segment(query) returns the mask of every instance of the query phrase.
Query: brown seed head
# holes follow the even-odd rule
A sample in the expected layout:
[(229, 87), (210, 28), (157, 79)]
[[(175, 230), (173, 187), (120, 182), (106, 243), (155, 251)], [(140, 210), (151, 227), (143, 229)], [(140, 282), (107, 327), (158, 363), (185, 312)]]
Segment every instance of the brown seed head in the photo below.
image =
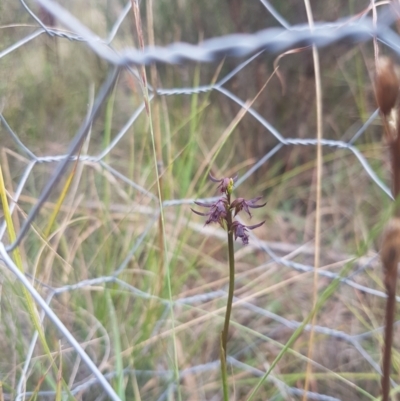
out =
[(380, 57), (377, 62), (376, 69), (375, 89), (376, 95), (376, 99), (379, 107), (381, 111), (384, 115), (388, 115), (395, 106), (398, 95), (400, 82), (397, 75), (395, 69), (394, 65), (390, 58), (386, 57)]

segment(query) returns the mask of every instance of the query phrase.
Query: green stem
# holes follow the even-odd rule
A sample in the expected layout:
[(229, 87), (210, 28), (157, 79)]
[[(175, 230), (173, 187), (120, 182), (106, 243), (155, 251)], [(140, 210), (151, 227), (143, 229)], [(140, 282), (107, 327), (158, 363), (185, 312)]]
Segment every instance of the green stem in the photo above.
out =
[(227, 374), (226, 359), (226, 355), (223, 348), (223, 333), (222, 331), (220, 338), (220, 351), (221, 371), (223, 390), (223, 400), (225, 401), (229, 401), (229, 396), (227, 380)]
[(221, 374), (222, 376), (223, 389), (224, 401), (229, 401), (229, 395), (227, 381), (227, 368), (226, 364), (227, 348), (227, 344), (231, 311), (233, 302), (234, 288), (235, 267), (234, 260), (234, 245), (232, 227), (232, 213), (230, 209), (231, 201), (229, 192), (227, 192), (227, 211), (228, 209), (226, 220), (227, 224), (228, 242), (229, 275), (229, 284), (228, 297), (224, 324), (224, 328), (221, 334), (220, 343)]
[[(227, 216), (228, 246), (229, 268), (229, 284), (228, 297), (226, 311), (225, 316), (224, 329), (222, 335), (222, 345), (224, 352), (225, 359), (226, 361), (227, 349), (227, 343), (229, 327), (231, 313), (233, 300), (234, 290), (235, 265), (234, 256), (234, 246), (233, 233), (231, 228), (232, 226), (232, 216), (230, 210)], [(230, 206), (230, 194), (227, 194), (228, 206)]]

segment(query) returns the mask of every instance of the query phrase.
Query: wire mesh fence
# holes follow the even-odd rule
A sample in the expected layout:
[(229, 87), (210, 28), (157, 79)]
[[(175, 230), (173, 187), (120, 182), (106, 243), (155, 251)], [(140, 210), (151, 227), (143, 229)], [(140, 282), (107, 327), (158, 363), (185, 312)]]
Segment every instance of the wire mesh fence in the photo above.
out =
[[(260, 1), (280, 26), (251, 34), (237, 34), (208, 39), (197, 45), (174, 43), (164, 47), (149, 47), (142, 50), (126, 47), (116, 50), (112, 44), (122, 24), (130, 18), (132, 3), (127, 2), (104, 38), (99, 37), (63, 7), (50, 0), (37, 0), (38, 4), (68, 30), (48, 26), (21, 0), (22, 5), (38, 24), (33, 32), (0, 50), (0, 60), (10, 58), (43, 35), (85, 46), (109, 66), (110, 72), (102, 84), (66, 151), (56, 155), (41, 156), (21, 139), (21, 133), (15, 132), (7, 117), (7, 92), (2, 96), (1, 137), (12, 141), (16, 151), (3, 152), (2, 163), (4, 170), (8, 154), (24, 164), (23, 172), (12, 175), (11, 186), (7, 187), (11, 212), (18, 221), (15, 241), (10, 240), (5, 219), (0, 226), (0, 255), (4, 280), (9, 280), (6, 269), (28, 290), (37, 303), (47, 332), (58, 330), (62, 345), (53, 345), (53, 352), (66, 355), (68, 376), (65, 380), (72, 394), (81, 399), (122, 399), (120, 387), (134, 382), (143, 399), (177, 399), (183, 390), (187, 399), (218, 399), (218, 387), (212, 385), (219, 372), (219, 361), (212, 349), (206, 362), (200, 357), (181, 357), (195, 352), (182, 350), (185, 346), (180, 334), (187, 337), (195, 326), (197, 335), (220, 323), (222, 309), (218, 302), (226, 298), (225, 281), (210, 287), (196, 286), (186, 293), (178, 290), (168, 297), (143, 284), (135, 285), (128, 274), (133, 274), (132, 260), (139, 261), (154, 238), (161, 212), (166, 212), (167, 235), (166, 260), (170, 265), (179, 243), (172, 235), (176, 220), (203, 242), (210, 238), (223, 245), (225, 238), (224, 233), (192, 221), (189, 209), (195, 198), (166, 197), (161, 202), (154, 188), (154, 181), (138, 180), (117, 162), (120, 150), (146, 110), (146, 98), (136, 94), (140, 99), (122, 126), (105, 145), (100, 145), (96, 152), (90, 153), (91, 131), (108, 104), (122, 71), (140, 82), (141, 66), (154, 63), (178, 65), (193, 62), (203, 63), (218, 62), (225, 58), (240, 58), (240, 63), (211, 85), (165, 88), (148, 85), (150, 103), (160, 98), (217, 93), (249, 114), (273, 141), (267, 152), (245, 167), (236, 184), (238, 191), (269, 161), (289, 147), (317, 147), (318, 141), (313, 134), (303, 138), (285, 136), (248, 102), (227, 87), (227, 83), (241, 73), (256, 59), (267, 53), (278, 54), (296, 48), (314, 45), (320, 49), (340, 43), (352, 48), (361, 43), (371, 44), (374, 38), (387, 49), (399, 54), (400, 38), (391, 27), (396, 15), (392, 9), (386, 9), (376, 19), (368, 17), (373, 6), (358, 15), (328, 23), (316, 23), (313, 30), (307, 25), (291, 25), (265, 0)], [(276, 337), (275, 332), (292, 332), (301, 325), (301, 319), (286, 308), (275, 313), (268, 305), (273, 298), (263, 299), (269, 292), (261, 288), (271, 273), (282, 268), (293, 280), (314, 271), (310, 256), (316, 251), (310, 243), (299, 245), (262, 239), (252, 232), (251, 245), (238, 253), (249, 249), (258, 255), (258, 267), (238, 273), (238, 283), (243, 285), (234, 301), (236, 329), (239, 333), (246, 325), (245, 340), (237, 343), (227, 359), (239, 382), (244, 377), (254, 384), (264, 375), (275, 349), (282, 349), (286, 334)], [(113, 193), (95, 194), (95, 190), (81, 192), (80, 203), (85, 205), (86, 218), (91, 219), (90, 213), (119, 214), (119, 223), (109, 219), (109, 231), (119, 245), (114, 263), (108, 270), (100, 268), (86, 273), (72, 273), (82, 262), (80, 242), (70, 247), (62, 243), (74, 244), (65, 219), (50, 238), (40, 234), (42, 223), (51, 220), (48, 214), (50, 200), (61, 196), (60, 183), (67, 180), (72, 169), (89, 170), (94, 181), (105, 180), (125, 204), (113, 202)], [(110, 333), (95, 316), (94, 310), (79, 313), (82, 320), (93, 318), (91, 335), (85, 340), (69, 318), (78, 310), (67, 300), (84, 298), (93, 291), (127, 294), (133, 305), (144, 305), (151, 312), (156, 306), (159, 314), (147, 339), (136, 336), (124, 351), (115, 341), (116, 333)], [(381, 371), (379, 365), (380, 317), (372, 318), (366, 310), (353, 313), (365, 313), (373, 322), (352, 328), (341, 322), (339, 330), (334, 319), (325, 318), (313, 329), (321, 337), (322, 354), (342, 353), (351, 369), (355, 360), (377, 382)], [(333, 279), (341, 282), (336, 296), (346, 304), (353, 295), (376, 307), (386, 295), (370, 271), (379, 264), (371, 239), (367, 250), (357, 256), (338, 250), (332, 264), (317, 270), (326, 287)], [(22, 400), (36, 395), (42, 399), (54, 399), (57, 390), (37, 388), (38, 333), (24, 332), (25, 343), (14, 355), (14, 385), (2, 367), (4, 398)], [(388, 199), (393, 198), (381, 171), (372, 165), (360, 143), (368, 130), (377, 122), (378, 110), (369, 113), (346, 140), (321, 139), (320, 144), (331, 151), (339, 150), (359, 168), (358, 172)], [(305, 392), (291, 379), (275, 369), (264, 385), (274, 399), (299, 399)], [(368, 391), (349, 374), (336, 373), (330, 362), (323, 359), (313, 362), (318, 372), (329, 372), (328, 380), (335, 380), (358, 395), (359, 399), (368, 399)], [(64, 263), (68, 272), (51, 278), (36, 274), (45, 262), (41, 258), (46, 248), (54, 251), (57, 266)], [(337, 392), (325, 384), (307, 392), (307, 399), (324, 400), (348, 399), (345, 390)], [(153, 363), (135, 364), (131, 355), (139, 348), (143, 359), (159, 346), (163, 349)], [(15, 249), (25, 249), (25, 274), (20, 271), (12, 255)], [(64, 211), (71, 222), (79, 207), (72, 202)], [(94, 255), (106, 242), (100, 237), (97, 242), (88, 245)], [(291, 355), (304, 363), (307, 358), (293, 347)], [(2, 312), (21, 324), (17, 310)], [(92, 234), (89, 227), (78, 235), (83, 242)], [(337, 272), (351, 263), (352, 270), (344, 276)], [(39, 189), (27, 203), (27, 195), (36, 185)], [(252, 322), (266, 321), (261, 328), (252, 329)], [(107, 319), (112, 321), (113, 309), (105, 300), (110, 315)], [(146, 252), (162, 252), (161, 247), (154, 246)], [(9, 303), (17, 302), (17, 294), (12, 293)], [(194, 256), (178, 263), (194, 263)], [(162, 280), (175, 278), (167, 271)], [(59, 246), (69, 250), (66, 254), (56, 250)], [(146, 260), (135, 263), (146, 269)], [(330, 253), (330, 248), (322, 246), (322, 253)], [(250, 365), (247, 354), (256, 355)], [(137, 325), (127, 336), (140, 331)], [(91, 345), (96, 334), (98, 345)], [(312, 326), (306, 325), (304, 331), (309, 332)], [(82, 189), (74, 190), (77, 198)], [(60, 245), (51, 245), (55, 238)], [(238, 389), (238, 399), (244, 395)], [(172, 158), (181, 157), (178, 151)], [(119, 360), (118, 351), (125, 357)]]

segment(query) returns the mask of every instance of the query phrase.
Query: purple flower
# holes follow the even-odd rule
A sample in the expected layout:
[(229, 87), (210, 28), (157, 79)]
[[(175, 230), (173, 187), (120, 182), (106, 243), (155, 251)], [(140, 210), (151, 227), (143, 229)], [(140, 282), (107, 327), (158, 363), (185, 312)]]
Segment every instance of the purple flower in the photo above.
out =
[(236, 216), (240, 211), (244, 210), (249, 216), (251, 218), (252, 216), (250, 211), (249, 208), (260, 208), (266, 205), (266, 203), (259, 205), (255, 204), (263, 197), (259, 196), (250, 200), (246, 200), (243, 198), (238, 198), (233, 201), (230, 206), (231, 209), (235, 209), (235, 211), (234, 215)]
[(263, 225), (264, 221), (258, 224), (250, 226), (244, 225), (233, 219), (234, 217), (243, 210), (248, 214), (250, 218), (252, 217), (250, 209), (263, 207), (267, 203), (261, 204), (256, 204), (262, 197), (258, 197), (248, 200), (241, 198), (231, 201), (231, 196), (234, 184), (238, 177), (237, 175), (232, 178), (226, 178), (218, 179), (209, 174), (210, 179), (214, 182), (219, 183), (218, 188), (224, 194), (216, 201), (212, 203), (194, 201), (196, 205), (210, 209), (204, 213), (193, 209), (191, 209), (195, 214), (206, 217), (205, 225), (216, 223), (220, 224), (222, 228), (226, 230), (230, 236), (234, 235), (235, 240), (240, 237), (244, 245), (248, 244), (249, 240), (247, 232)]
[(209, 178), (214, 182), (219, 183), (218, 188), (219, 188), (221, 193), (231, 193), (233, 188), (233, 184), (237, 181), (238, 175), (235, 176), (231, 178), (226, 178), (218, 179), (214, 177), (209, 172)]
[(208, 212), (204, 213), (199, 212), (193, 209), (191, 209), (193, 212), (201, 216), (208, 217), (205, 223), (206, 225), (212, 223), (218, 223), (223, 227), (223, 222), (226, 218), (228, 211), (228, 205), (227, 200), (224, 196), (214, 203), (193, 202), (199, 206), (208, 208), (210, 209)]
[(234, 234), (236, 240), (238, 237), (242, 239), (243, 244), (246, 245), (248, 244), (249, 240), (248, 236), (246, 232), (248, 230), (252, 230), (258, 227), (259, 227), (265, 223), (265, 221), (262, 222), (255, 225), (250, 226), (246, 226), (242, 224), (235, 220), (232, 224), (231, 229)]

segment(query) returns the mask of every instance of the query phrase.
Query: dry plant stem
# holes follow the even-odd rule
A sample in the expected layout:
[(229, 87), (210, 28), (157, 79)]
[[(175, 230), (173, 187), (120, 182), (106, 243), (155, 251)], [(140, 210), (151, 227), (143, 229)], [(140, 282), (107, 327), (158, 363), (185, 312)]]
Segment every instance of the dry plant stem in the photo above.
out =
[[(150, 72), (151, 82), (154, 89), (154, 96), (152, 111), (155, 143), (157, 159), (158, 176), (159, 184), (161, 191), (160, 190), (161, 201), (163, 201), (164, 195), (163, 180), (164, 166), (162, 154), (162, 141), (160, 125), (160, 116), (159, 99), (156, 92), (158, 79), (157, 68), (155, 64), (150, 65)], [(161, 217), (160, 215), (159, 222), (159, 238), (160, 260), (158, 276), (158, 281), (156, 285), (156, 294), (161, 295), (164, 279), (164, 273), (163, 264), (164, 256), (163, 245), (164, 241)], [(153, 4), (153, 0), (147, 0), (146, 5), (148, 39), (148, 46), (155, 46), (154, 31)]]
[[(156, 172), (158, 184), (160, 204), (162, 204), (163, 200), (162, 164), (162, 155), (161, 136), (159, 127), (158, 108), (151, 112), (148, 93), (147, 76), (145, 66), (141, 66), (141, 72), (142, 88), (144, 96), (145, 109), (150, 122), (154, 128), (154, 140), (156, 159)], [(164, 237), (163, 233), (164, 229), (162, 214), (160, 213), (158, 224), (159, 231), (158, 240), (160, 256), (158, 278), (156, 285), (156, 294), (160, 295), (161, 293), (164, 281)], [(141, 20), (139, 7), (136, 0), (132, 0), (132, 8), (134, 12), (135, 24), (136, 25), (140, 49), (144, 51), (144, 39)], [(148, 1), (146, 4), (147, 8), (148, 18), (148, 25), (150, 45), (154, 45), (154, 39), (152, 11), (152, 2)], [(154, 70), (155, 66), (152, 66), (151, 72), (153, 81), (153, 85), (155, 84), (156, 70)], [(153, 125), (153, 112), (156, 118), (156, 123)]]
[[(162, 141), (160, 123), (160, 117), (159, 98), (157, 94), (158, 80), (157, 66), (153, 63), (150, 67), (150, 71), (151, 83), (154, 89), (153, 111), (152, 113), (154, 121), (154, 128), (156, 148), (157, 156), (157, 161), (159, 168), (160, 180), (162, 180), (162, 175), (164, 166), (162, 154)], [(153, 4), (153, 0), (147, 0), (146, 6), (147, 16), (148, 44), (150, 46), (155, 46), (154, 31)]]
[[(377, 14), (376, 3), (374, 2), (372, 2), (372, 7), (373, 25), (375, 29), (377, 25)], [(374, 52), (375, 62), (378, 60), (379, 54), (379, 49), (377, 39), (375, 35), (373, 39)]]
[(397, 272), (400, 259), (400, 209), (399, 205), (400, 183), (400, 135), (398, 134), (396, 139), (390, 142), (389, 146), (391, 155), (392, 171), (392, 188), (395, 201), (394, 217), (387, 228), (382, 242), (381, 257), (384, 268), (384, 281), (388, 297), (386, 303), (384, 345), (383, 348), (382, 377), (381, 383), (382, 393), (382, 401), (388, 401), (390, 392), (391, 359), (393, 338), (393, 328), (395, 315), (396, 303)]
[[(141, 68), (141, 79), (142, 89), (144, 96), (145, 109), (150, 123), (154, 128), (154, 140), (156, 159), (156, 172), (158, 184), (160, 205), (163, 201), (162, 164), (161, 137), (159, 126), (158, 111), (158, 107), (154, 112), (156, 123), (153, 125), (153, 112), (151, 112), (148, 91), (146, 69), (144, 65)], [(159, 230), (158, 240), (159, 244), (160, 260), (158, 275), (158, 281), (156, 285), (156, 294), (160, 295), (161, 293), (164, 280), (164, 237), (163, 233), (164, 229), (162, 214), (160, 213), (158, 224)], [(142, 51), (144, 50), (144, 39), (139, 7), (137, 0), (131, 0), (139, 42), (139, 46)], [(149, 44), (154, 46), (154, 39), (152, 7), (152, 2), (151, 0), (146, 3), (148, 15)], [(151, 72), (154, 86), (155, 83), (155, 77), (156, 71), (152, 67)]]
[[(322, 89), (320, 75), (320, 67), (318, 50), (315, 44), (312, 49), (314, 69), (315, 73), (316, 98), (317, 118), (317, 149), (316, 172), (316, 209), (315, 232), (315, 245), (314, 266), (313, 289), (313, 309), (315, 309), (318, 299), (318, 274), (317, 269), (319, 268), (320, 260), (320, 238), (321, 222), (320, 218), (321, 202), (322, 161), (322, 148), (321, 141), (323, 136), (322, 115)], [(310, 337), (309, 339), (308, 358), (307, 368), (304, 389), (303, 401), (307, 401), (307, 396), (310, 378), (312, 373), (312, 365), (311, 363), (313, 354), (314, 332), (314, 328), (316, 321), (316, 312), (312, 317)], [(314, 25), (311, 6), (309, 0), (304, 0), (308, 20), (310, 29), (313, 29)]]
[[(390, 149), (391, 153), (393, 152), (393, 148), (394, 136), (395, 134), (392, 129), (386, 116), (381, 113), (381, 119), (384, 129), (384, 133), (387, 143), (391, 144), (390, 145)], [(393, 163), (393, 158), (392, 161)]]
[(396, 22), (396, 28), (398, 33), (400, 34), (400, 1), (398, 0), (392, 0), (391, 3), (392, 8), (393, 12), (397, 15)]
[[(399, 201), (400, 201), (399, 197), (400, 193), (400, 126), (397, 129), (398, 133), (396, 139), (391, 142), (390, 146), (392, 169), (392, 187), (393, 194), (395, 201), (395, 205), (394, 216), (400, 217), (400, 206)], [(400, 121), (399, 124), (400, 125)]]
[[(173, 353), (174, 367), (174, 373), (176, 384), (178, 401), (182, 401), (182, 397), (179, 383), (180, 379), (176, 339), (175, 326), (174, 309), (172, 297), (172, 287), (170, 269), (167, 259), (167, 248), (165, 232), (165, 224), (162, 197), (162, 189), (160, 183), (160, 178), (157, 161), (156, 138), (155, 140), (152, 118), (152, 112), (150, 106), (150, 100), (147, 83), (146, 69), (142, 65), (141, 74), (145, 107), (149, 122), (153, 155), (157, 184), (158, 197), (160, 212), (159, 229), (160, 227), (160, 237), (162, 240), (162, 251), (160, 252), (162, 264), (163, 276), (166, 276), (168, 294), (168, 298), (170, 303), (170, 310), (172, 326)], [(138, 0), (131, 0), (134, 17), (138, 35), (140, 49), (144, 50), (144, 40), (140, 12)]]
[[(381, 257), (384, 269), (384, 281), (388, 296), (386, 304), (385, 329), (383, 351), (382, 374), (381, 386), (382, 390), (382, 401), (389, 401), (390, 387), (391, 359), (393, 338), (393, 328), (395, 315), (397, 278), (398, 264), (400, 260), (400, 208), (399, 204), (400, 186), (400, 132), (399, 111), (397, 111), (397, 125), (396, 129), (392, 129), (387, 119), (387, 115), (394, 109), (398, 95), (398, 79), (394, 72), (393, 64), (389, 61), (385, 60), (379, 63), (379, 67), (377, 81), (377, 98), (381, 111), (384, 130), (389, 146), (391, 160), (392, 176), (392, 190), (395, 201), (394, 212), (394, 217), (389, 224), (384, 234), (381, 251)], [(382, 90), (383, 88), (387, 89), (383, 94)]]
[[(396, 296), (396, 276), (393, 280), (389, 285), (386, 285), (387, 293), (388, 297), (386, 307), (385, 328), (384, 343), (381, 384), (382, 392), (382, 401), (389, 401), (390, 385), (391, 361), (391, 357), (393, 338), (393, 327), (395, 314)], [(397, 264), (395, 271), (397, 277)]]
[(382, 390), (382, 401), (389, 401), (390, 385), (391, 359), (393, 336), (393, 327), (396, 303), (397, 271), (398, 264), (400, 260), (400, 218), (394, 217), (389, 223), (385, 231), (382, 242), (381, 257), (384, 269), (384, 282), (388, 296), (386, 306), (385, 328), (383, 352), (382, 373), (382, 378), (381, 382)]

